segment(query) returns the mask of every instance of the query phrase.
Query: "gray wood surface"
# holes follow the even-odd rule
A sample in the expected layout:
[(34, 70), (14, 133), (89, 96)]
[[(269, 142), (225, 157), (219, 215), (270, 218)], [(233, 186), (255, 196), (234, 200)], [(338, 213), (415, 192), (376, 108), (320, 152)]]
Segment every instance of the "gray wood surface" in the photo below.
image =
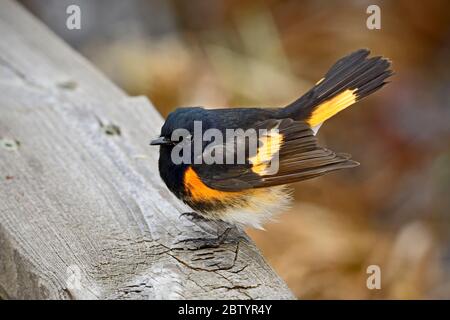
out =
[(149, 140), (156, 136), (162, 123), (162, 118), (146, 98), (128, 96), (102, 75), (84, 59), (51, 33), (46, 27), (17, 4), (8, 0), (0, 0), (0, 298), (89, 299), (204, 299), (249, 299), (293, 299), (292, 293), (266, 262), (244, 232), (224, 224), (194, 221), (180, 214), (188, 209), (172, 196), (160, 180), (157, 169), (157, 149), (148, 146)]

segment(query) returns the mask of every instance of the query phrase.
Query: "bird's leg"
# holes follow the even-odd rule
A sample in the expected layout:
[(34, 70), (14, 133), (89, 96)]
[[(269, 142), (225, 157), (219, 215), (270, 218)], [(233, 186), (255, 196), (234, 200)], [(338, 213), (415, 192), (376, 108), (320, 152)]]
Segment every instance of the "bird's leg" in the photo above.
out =
[(210, 235), (212, 233), (216, 233), (216, 237), (208, 237), (205, 233), (205, 237), (193, 238), (195, 239), (190, 238), (181, 240), (178, 242), (188, 243), (196, 243), (197, 246), (202, 247), (217, 247), (225, 243), (233, 243), (238, 241), (241, 237), (238, 227), (223, 221), (212, 220), (206, 218), (200, 214), (195, 212), (185, 212), (180, 215), (180, 217), (185, 217), (193, 223), (202, 228), (206, 232)]

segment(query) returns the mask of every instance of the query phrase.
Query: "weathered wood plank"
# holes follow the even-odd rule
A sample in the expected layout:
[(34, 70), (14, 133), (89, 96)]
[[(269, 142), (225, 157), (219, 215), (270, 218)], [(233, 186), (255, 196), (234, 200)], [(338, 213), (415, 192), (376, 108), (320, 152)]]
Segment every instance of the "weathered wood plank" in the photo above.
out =
[(188, 209), (172, 196), (162, 184), (157, 173), (157, 149), (148, 147), (149, 140), (156, 135), (162, 123), (161, 117), (146, 98), (126, 95), (16, 3), (2, 0), (0, 4), (0, 281), (0, 298), (98, 299), (109, 298), (129, 299), (182, 298), (200, 299), (205, 298), (262, 298), (291, 299), (293, 295), (284, 283), (267, 264), (244, 232), (222, 224), (191, 221), (180, 214)]

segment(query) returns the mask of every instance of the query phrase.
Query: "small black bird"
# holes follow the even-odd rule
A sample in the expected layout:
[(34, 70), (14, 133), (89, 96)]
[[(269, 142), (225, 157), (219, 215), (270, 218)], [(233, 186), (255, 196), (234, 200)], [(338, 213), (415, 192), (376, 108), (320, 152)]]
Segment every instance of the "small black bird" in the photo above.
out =
[[(171, 113), (162, 127), (160, 137), (150, 143), (153, 145), (160, 145), (159, 172), (163, 180), (172, 192), (205, 219), (221, 220), (234, 224), (259, 228), (278, 211), (289, 203), (291, 197), (286, 185), (295, 182), (319, 176), (329, 172), (360, 165), (350, 159), (350, 155), (337, 153), (319, 146), (315, 135), (322, 123), (347, 107), (381, 88), (393, 73), (390, 69), (390, 62), (382, 57), (368, 57), (370, 53), (367, 49), (361, 49), (337, 61), (321, 80), (314, 87), (301, 97), (284, 108), (246, 108), (206, 109), (199, 107), (180, 108)], [(259, 130), (266, 129), (265, 133), (257, 135), (258, 143), (256, 152), (251, 152), (247, 139), (237, 139), (232, 142), (231, 149), (236, 150), (244, 144), (246, 153), (245, 163), (180, 163), (173, 161), (172, 153), (179, 143), (191, 144), (194, 136), (194, 121), (201, 121), (203, 131), (213, 128), (226, 135), (227, 129)], [(171, 135), (179, 128), (186, 129), (189, 135), (182, 138), (175, 138)], [(276, 172), (268, 172), (269, 163), (277, 159), (278, 168)], [(205, 152), (208, 143), (202, 143), (200, 152)], [(223, 146), (230, 149), (228, 141)], [(195, 158), (194, 151), (190, 151)]]

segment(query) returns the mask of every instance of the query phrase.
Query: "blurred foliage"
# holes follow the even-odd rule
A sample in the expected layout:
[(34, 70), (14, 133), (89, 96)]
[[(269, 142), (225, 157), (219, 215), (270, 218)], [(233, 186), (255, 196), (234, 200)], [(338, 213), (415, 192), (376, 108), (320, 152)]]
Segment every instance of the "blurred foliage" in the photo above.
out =
[[(178, 106), (198, 105), (210, 107), (237, 106), (282, 106), (295, 99), (315, 83), (338, 58), (358, 48), (367, 47), (376, 55), (383, 55), (392, 59), (396, 74), (384, 89), (329, 121), (322, 127), (319, 136), (323, 144), (334, 150), (351, 153), (363, 165), (354, 169), (295, 184), (295, 205), (275, 223), (266, 226), (267, 232), (248, 230), (271, 264), (300, 298), (450, 298), (450, 129), (450, 2), (444, 0), (414, 1), (327, 1), (323, 0), (219, 1), (196, 0), (184, 1), (120, 1), (54, 0), (43, 2), (28, 0), (22, 2), (129, 93), (147, 95), (164, 116)], [(77, 32), (65, 30), (65, 7), (78, 2), (82, 11), (82, 30)], [(372, 264), (380, 265), (382, 272), (382, 290), (366, 289), (366, 267)], [(381, 6), (382, 30), (366, 29), (366, 8), (370, 3)]]

